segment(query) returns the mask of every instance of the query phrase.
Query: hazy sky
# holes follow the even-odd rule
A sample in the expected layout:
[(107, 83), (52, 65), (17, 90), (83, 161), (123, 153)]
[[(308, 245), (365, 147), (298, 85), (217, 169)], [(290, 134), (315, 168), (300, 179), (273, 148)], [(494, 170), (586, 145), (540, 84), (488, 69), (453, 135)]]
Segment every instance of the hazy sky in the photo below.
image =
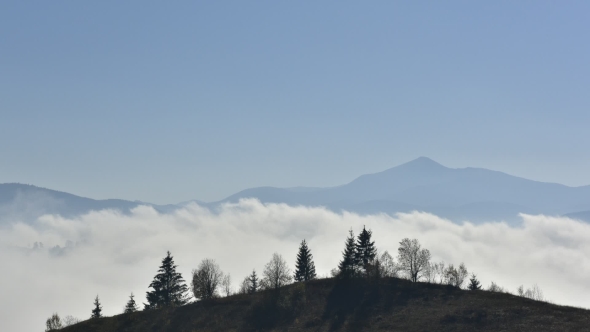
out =
[(244, 188), (263, 185), (286, 186), (323, 186), (343, 184), (362, 174), (379, 171), (423, 155), (452, 167), (479, 166), (534, 179), (575, 185), (590, 184), (590, 111), (590, 43), (588, 39), (590, 1), (455, 1), (405, 2), (383, 1), (282, 2), (270, 1), (191, 1), (168, 3), (149, 1), (108, 2), (2, 1), (0, 8), (0, 182), (30, 183), (94, 198), (138, 199), (156, 203), (172, 203), (190, 199), (217, 200)]

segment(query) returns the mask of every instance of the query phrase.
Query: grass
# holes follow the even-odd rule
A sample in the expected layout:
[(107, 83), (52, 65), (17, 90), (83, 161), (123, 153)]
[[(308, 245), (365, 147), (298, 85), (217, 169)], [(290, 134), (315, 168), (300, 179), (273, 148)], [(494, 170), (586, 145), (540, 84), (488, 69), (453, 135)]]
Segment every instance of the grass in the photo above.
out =
[(82, 322), (64, 329), (63, 332), (158, 331), (328, 331), (540, 331), (575, 331), (590, 330), (590, 311), (582, 309), (535, 301), (509, 294), (483, 291), (466, 291), (442, 285), (416, 283), (394, 278), (377, 280), (360, 279), (345, 281), (325, 279), (284, 287), (278, 292), (267, 291), (249, 295), (238, 295), (194, 303), (180, 307), (120, 315)]

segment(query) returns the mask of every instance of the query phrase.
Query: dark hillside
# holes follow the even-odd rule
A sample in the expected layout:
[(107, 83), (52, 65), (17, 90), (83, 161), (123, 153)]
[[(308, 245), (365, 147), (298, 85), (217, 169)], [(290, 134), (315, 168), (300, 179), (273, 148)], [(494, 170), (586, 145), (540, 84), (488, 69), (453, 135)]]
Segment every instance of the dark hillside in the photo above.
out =
[(182, 307), (121, 315), (82, 322), (64, 329), (63, 332), (152, 331), (375, 331), (577, 331), (590, 331), (590, 311), (535, 301), (507, 294), (482, 291), (468, 291), (451, 288), (447, 286), (420, 283), (413, 284), (405, 280), (388, 278), (378, 281), (354, 280), (347, 283), (326, 279), (284, 287), (278, 295), (271, 292), (263, 292), (252, 295), (241, 295), (190, 304)]

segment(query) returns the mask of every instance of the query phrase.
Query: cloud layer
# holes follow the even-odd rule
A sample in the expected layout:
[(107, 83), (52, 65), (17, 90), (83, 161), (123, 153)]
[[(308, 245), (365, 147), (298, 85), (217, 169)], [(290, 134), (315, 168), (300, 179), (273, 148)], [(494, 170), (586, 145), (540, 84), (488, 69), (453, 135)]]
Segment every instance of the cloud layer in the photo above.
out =
[[(190, 272), (204, 258), (214, 258), (223, 270), (231, 274), (234, 287), (255, 268), (259, 273), (274, 252), (279, 252), (293, 267), (299, 242), (306, 238), (314, 256), (318, 274), (324, 275), (337, 266), (348, 230), (352, 227), (356, 234), (364, 225), (372, 230), (378, 249), (395, 255), (400, 240), (405, 237), (416, 238), (431, 251), (434, 260), (457, 264), (464, 262), (470, 272), (475, 272), (486, 287), (493, 281), (513, 292), (523, 283), (526, 287), (536, 283), (542, 288), (546, 297), (556, 303), (590, 308), (590, 285), (587, 281), (590, 271), (590, 225), (576, 220), (555, 217), (522, 215), (523, 225), (517, 228), (496, 222), (477, 225), (466, 223), (460, 225), (431, 214), (416, 212), (392, 217), (384, 214), (365, 216), (349, 213), (338, 214), (322, 208), (294, 207), (282, 204), (262, 204), (256, 200), (243, 200), (236, 204), (228, 204), (213, 212), (194, 204), (169, 214), (160, 214), (148, 206), (137, 207), (130, 216), (109, 210), (93, 212), (75, 219), (67, 219), (56, 216), (44, 216), (33, 224), (18, 223), (0, 230), (0, 261), (5, 272), (0, 278), (0, 320), (8, 331), (37, 331), (43, 328), (45, 319), (55, 312), (84, 319), (89, 318), (94, 297), (99, 294), (106, 316), (121, 313), (130, 293), (134, 292), (139, 303), (145, 301), (145, 292), (167, 250), (171, 251), (185, 279), (190, 280)], [(34, 242), (43, 242), (44, 249), (32, 250)]]

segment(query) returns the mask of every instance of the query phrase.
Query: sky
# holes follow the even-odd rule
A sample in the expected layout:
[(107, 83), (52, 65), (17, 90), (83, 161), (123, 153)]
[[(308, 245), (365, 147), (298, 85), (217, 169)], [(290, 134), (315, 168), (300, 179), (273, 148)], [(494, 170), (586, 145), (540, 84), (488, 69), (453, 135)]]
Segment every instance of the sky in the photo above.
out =
[(0, 183), (18, 181), (98, 199), (119, 198), (164, 204), (196, 199), (213, 202), (245, 188), (260, 186), (332, 186), (346, 183), (363, 174), (380, 171), (424, 155), (450, 167), (483, 167), (533, 179), (576, 186), (590, 184), (590, 156), (586, 151), (590, 141), (590, 95), (586, 92), (590, 82), (589, 3), (585, 1), (497, 1), (489, 2), (455, 1), (367, 2), (344, 1), (308, 2), (180, 1), (170, 5), (155, 1), (93, 2), (1, 1), (0, 6)]
[[(523, 227), (513, 227), (503, 223), (474, 224), (467, 222), (459, 224), (430, 214), (417, 212), (392, 216), (383, 214), (361, 216), (351, 213), (335, 213), (320, 207), (290, 206), (283, 204), (267, 204), (251, 199), (223, 206), (215, 213), (194, 203), (168, 214), (159, 214), (150, 207), (140, 206), (129, 215), (110, 210), (96, 211), (70, 220), (57, 216), (43, 216), (36, 224), (18, 223), (0, 229), (0, 260), (7, 273), (0, 274), (0, 320), (5, 331), (40, 331), (49, 316), (56, 312), (63, 318), (69, 315), (84, 320), (90, 317), (94, 299), (98, 294), (106, 316), (121, 314), (132, 291), (141, 309), (146, 301), (145, 296), (166, 252), (170, 251), (184, 280), (191, 281), (191, 272), (204, 259), (214, 259), (224, 273), (230, 274), (233, 291), (237, 290), (241, 281), (255, 269), (259, 276), (276, 251), (293, 271), (297, 250), (302, 239), (306, 239), (312, 254), (318, 275), (325, 278), (339, 263), (349, 228), (358, 234), (364, 226), (372, 231), (376, 247), (382, 253), (387, 250), (395, 259), (400, 241), (405, 237), (418, 239), (422, 247), (430, 251), (432, 263), (444, 262), (455, 266), (464, 263), (469, 273), (474, 273), (486, 289), (493, 282), (514, 294), (521, 285), (526, 289), (538, 285), (546, 300), (563, 305), (590, 308), (590, 286), (587, 281), (590, 270), (590, 224), (561, 217), (522, 215)], [(32, 250), (34, 242), (43, 242), (43, 249)]]

